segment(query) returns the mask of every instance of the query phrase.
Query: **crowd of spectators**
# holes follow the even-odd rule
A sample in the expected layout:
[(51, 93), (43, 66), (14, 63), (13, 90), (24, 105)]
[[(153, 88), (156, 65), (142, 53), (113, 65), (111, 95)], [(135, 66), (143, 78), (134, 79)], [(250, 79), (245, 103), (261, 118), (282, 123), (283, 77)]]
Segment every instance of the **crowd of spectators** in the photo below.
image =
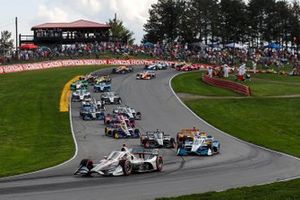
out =
[(251, 63), (260, 64), (267, 69), (270, 65), (280, 67), (289, 62), (294, 67), (299, 67), (299, 58), (297, 54), (291, 51), (285, 50), (279, 50), (264, 48), (251, 48), (245, 49), (219, 48), (207, 46), (183, 45), (177, 43), (161, 44), (152, 44), (150, 43), (138, 45), (124, 45), (117, 43), (104, 42), (100, 43), (95, 42), (86, 44), (77, 43), (72, 45), (55, 46), (51, 48), (43, 47), (33, 50), (23, 50), (19, 52), (18, 59), (22, 61), (46, 60), (64, 58), (99, 58), (104, 55), (115, 55), (126, 58), (127, 57), (141, 55), (145, 57), (169, 60), (176, 60), (190, 62), (217, 64), (220, 65), (226, 64), (230, 66), (237, 66), (242, 63)]

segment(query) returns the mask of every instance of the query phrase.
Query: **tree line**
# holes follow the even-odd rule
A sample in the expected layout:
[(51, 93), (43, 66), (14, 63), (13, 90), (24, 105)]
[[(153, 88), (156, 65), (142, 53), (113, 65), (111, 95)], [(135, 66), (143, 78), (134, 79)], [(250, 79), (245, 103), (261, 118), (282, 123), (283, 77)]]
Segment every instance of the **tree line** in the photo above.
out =
[(214, 42), (218, 42), (222, 44), (226, 44), (232, 42), (247, 42), (252, 46), (259, 46), (261, 42), (265, 41), (272, 42), (276, 42), (284, 46), (291, 45), (300, 45), (300, 4), (299, 0), (294, 0), (292, 3), (285, 0), (249, 0), (247, 4), (242, 0), (160, 0), (155, 4), (151, 5), (149, 12), (150, 17), (144, 26), (145, 35), (142, 42), (172, 42), (177, 41), (186, 43), (201, 42), (206, 44)]

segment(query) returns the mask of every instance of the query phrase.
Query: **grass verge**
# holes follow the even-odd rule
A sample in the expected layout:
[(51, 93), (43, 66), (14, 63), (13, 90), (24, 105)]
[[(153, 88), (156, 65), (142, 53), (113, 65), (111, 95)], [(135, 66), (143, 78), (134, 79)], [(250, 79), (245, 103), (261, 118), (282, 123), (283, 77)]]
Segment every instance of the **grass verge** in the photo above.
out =
[(300, 184), (300, 179), (292, 180), (293, 181), (275, 183), (261, 186), (245, 187), (236, 189), (232, 189), (222, 192), (208, 192), (208, 193), (188, 195), (179, 197), (169, 198), (160, 198), (156, 200), (298, 200), (300, 196), (300, 192), (299, 188)]
[(5, 74), (0, 76), (0, 106), (2, 110), (0, 114), (0, 161), (1, 165), (0, 170), (0, 177), (24, 173), (37, 170), (56, 165), (72, 157), (74, 152), (74, 145), (70, 129), (68, 113), (63, 113), (59, 112), (59, 105), (61, 92), (65, 83), (75, 76), (90, 72), (100, 68), (100, 66), (90, 66), (86, 67), (62, 68), (58, 69), (40, 70), (28, 72)]
[[(255, 144), (283, 152), (300, 157), (300, 126), (299, 122), (300, 116), (300, 98), (264, 98), (262, 97), (273, 95), (287, 95), (300, 94), (299, 89), (300, 77), (291, 77), (266, 74), (258, 74), (253, 77), (253, 82), (246, 82), (252, 89), (255, 97), (242, 99), (225, 99), (227, 95), (223, 95), (223, 89), (215, 89), (206, 91), (211, 87), (200, 82), (199, 74), (193, 73), (180, 75), (172, 80), (172, 84), (175, 92), (180, 93), (182, 92), (187, 93), (198, 94), (204, 96), (224, 96), (224, 99), (203, 99), (188, 101), (184, 101), (196, 114), (218, 128), (234, 136)], [(287, 200), (293, 200), (300, 199), (300, 179), (291, 181), (275, 183), (261, 186), (247, 187), (233, 189), (222, 192), (212, 192), (185, 196), (173, 198), (162, 198), (159, 200), (210, 200), (214, 199), (223, 200)]]

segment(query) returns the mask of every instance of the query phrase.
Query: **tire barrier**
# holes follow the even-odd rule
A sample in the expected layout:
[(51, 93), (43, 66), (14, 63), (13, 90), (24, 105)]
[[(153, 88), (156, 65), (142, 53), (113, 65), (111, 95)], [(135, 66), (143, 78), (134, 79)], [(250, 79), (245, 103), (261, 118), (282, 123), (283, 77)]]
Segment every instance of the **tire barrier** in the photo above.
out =
[(251, 91), (250, 87), (247, 86), (242, 84), (231, 81), (218, 78), (216, 78), (212, 77), (212, 78), (207, 75), (206, 75), (202, 77), (202, 81), (210, 85), (222, 88), (231, 90), (237, 93), (247, 96), (251, 96)]

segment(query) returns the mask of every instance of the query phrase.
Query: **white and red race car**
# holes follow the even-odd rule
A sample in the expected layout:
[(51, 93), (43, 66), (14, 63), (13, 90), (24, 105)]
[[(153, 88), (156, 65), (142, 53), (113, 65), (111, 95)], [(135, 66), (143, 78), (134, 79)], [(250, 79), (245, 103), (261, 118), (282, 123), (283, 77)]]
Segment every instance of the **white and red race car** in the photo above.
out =
[(155, 78), (156, 78), (156, 73), (152, 71), (144, 71), (142, 72), (137, 74), (136, 77), (137, 80), (149, 80)]

